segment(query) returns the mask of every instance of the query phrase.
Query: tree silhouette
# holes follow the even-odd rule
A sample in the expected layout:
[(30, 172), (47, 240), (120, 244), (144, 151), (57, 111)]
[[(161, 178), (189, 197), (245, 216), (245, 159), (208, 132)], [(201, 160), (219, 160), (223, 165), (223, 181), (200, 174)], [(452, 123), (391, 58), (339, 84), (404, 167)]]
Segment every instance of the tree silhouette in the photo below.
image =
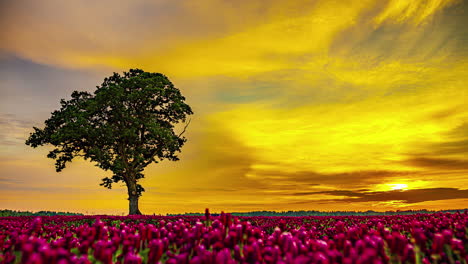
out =
[(185, 122), (188, 115), (194, 114), (180, 92), (164, 74), (146, 72), (139, 69), (132, 69), (122, 75), (115, 73), (104, 80), (94, 93), (74, 91), (70, 100), (60, 100), (61, 109), (52, 112), (51, 117), (45, 121), (45, 128), (41, 129), (34, 126), (34, 131), (25, 143), (35, 148), (49, 143), (55, 148), (46, 156), (55, 160), (56, 171), (60, 172), (76, 157), (81, 157), (92, 162), (105, 171), (110, 170), (113, 174), (111, 178), (105, 177), (100, 185), (110, 189), (113, 183), (124, 182), (127, 187), (129, 198), (129, 214), (141, 214), (138, 205), (138, 201), (144, 189), (137, 181), (145, 176), (142, 173), (149, 164), (166, 159), (174, 161), (178, 160), (177, 154), (187, 139), (182, 136), (189, 122), (185, 126), (180, 134), (174, 132), (175, 124)]

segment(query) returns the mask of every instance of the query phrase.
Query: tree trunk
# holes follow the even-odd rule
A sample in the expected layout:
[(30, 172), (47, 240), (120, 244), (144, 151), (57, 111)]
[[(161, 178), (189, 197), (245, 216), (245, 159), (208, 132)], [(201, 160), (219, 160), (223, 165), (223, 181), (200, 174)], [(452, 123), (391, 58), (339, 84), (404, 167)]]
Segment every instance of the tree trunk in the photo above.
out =
[(130, 180), (127, 184), (129, 199), (128, 197), (129, 203), (129, 215), (141, 215), (141, 213), (138, 207), (138, 203), (139, 197), (137, 193), (136, 184), (136, 180)]
[(136, 195), (129, 195), (129, 215), (140, 215), (142, 214), (139, 209), (138, 207), (138, 203), (139, 197)]

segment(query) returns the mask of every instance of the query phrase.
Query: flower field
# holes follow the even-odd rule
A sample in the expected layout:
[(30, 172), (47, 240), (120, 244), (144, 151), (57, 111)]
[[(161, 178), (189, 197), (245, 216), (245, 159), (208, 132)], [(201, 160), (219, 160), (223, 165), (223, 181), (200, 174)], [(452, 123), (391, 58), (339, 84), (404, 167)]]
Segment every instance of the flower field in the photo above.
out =
[(126, 264), (147, 263), (184, 263), (188, 264), (209, 263), (344, 263), (355, 264), (404, 263), (468, 263), (468, 212), (451, 214), (445, 213), (388, 216), (290, 217), (234, 217), (228, 214), (213, 216), (207, 212), (205, 216), (82, 216), (4, 217), (0, 218), (0, 263), (50, 263), (54, 264), (77, 263), (122, 263)]

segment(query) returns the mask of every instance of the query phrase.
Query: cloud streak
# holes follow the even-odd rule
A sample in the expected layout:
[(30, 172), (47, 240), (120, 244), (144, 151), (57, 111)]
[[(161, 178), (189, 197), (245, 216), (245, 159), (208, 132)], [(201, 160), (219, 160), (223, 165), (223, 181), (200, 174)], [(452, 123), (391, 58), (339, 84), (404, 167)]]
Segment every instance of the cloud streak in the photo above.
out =
[(448, 159), (438, 158), (434, 158), (421, 157), (417, 158), (413, 158), (406, 161), (405, 162), (410, 165), (413, 166), (428, 168), (440, 169), (455, 170), (468, 170), (468, 160)]
[(324, 194), (336, 196), (342, 196), (347, 198), (330, 200), (333, 202), (377, 202), (400, 201), (404, 203), (418, 203), (430, 201), (458, 199), (468, 199), (468, 190), (453, 188), (427, 188), (425, 189), (403, 190), (397, 190), (382, 192), (361, 192), (341, 190), (322, 192), (296, 193), (293, 195), (299, 196)]

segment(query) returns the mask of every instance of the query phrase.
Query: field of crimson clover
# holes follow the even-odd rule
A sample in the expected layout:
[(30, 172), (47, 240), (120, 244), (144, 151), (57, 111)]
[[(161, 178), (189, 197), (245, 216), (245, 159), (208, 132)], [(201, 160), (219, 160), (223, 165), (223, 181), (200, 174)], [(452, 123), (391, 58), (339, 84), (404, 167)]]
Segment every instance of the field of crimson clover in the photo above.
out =
[(234, 217), (227, 213), (212, 217), (207, 210), (205, 216), (51, 216), (37, 217), (0, 217), (0, 263), (63, 264), (68, 263), (122, 263), (126, 264), (149, 263), (184, 263), (188, 264), (209, 263), (332, 263), (367, 264), (390, 263), (468, 263), (468, 212), (451, 214), (445, 213), (388, 216), (286, 217)]

